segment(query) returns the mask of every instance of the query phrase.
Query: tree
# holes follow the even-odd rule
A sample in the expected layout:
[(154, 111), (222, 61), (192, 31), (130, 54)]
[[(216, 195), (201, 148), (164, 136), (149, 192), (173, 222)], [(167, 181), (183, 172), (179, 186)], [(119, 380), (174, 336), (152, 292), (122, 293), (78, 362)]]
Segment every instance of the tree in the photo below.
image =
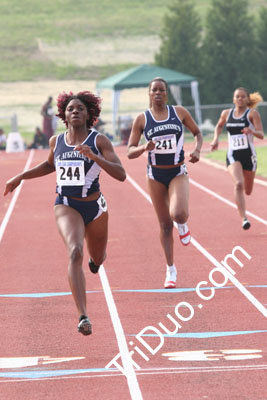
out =
[[(200, 19), (197, 13), (195, 12), (193, 4), (191, 0), (174, 0), (172, 4), (169, 7), (168, 14), (165, 15), (163, 22), (163, 28), (160, 34), (161, 42), (159, 53), (155, 55), (155, 63), (159, 66), (168, 68), (198, 77), (201, 66), (201, 53), (199, 45), (201, 37), (201, 28)], [(187, 94), (183, 94), (183, 98), (187, 102), (191, 101), (191, 97)]]
[(202, 48), (204, 60), (204, 64), (202, 76), (204, 84), (202, 90), (204, 97), (206, 103), (228, 103), (231, 101), (233, 92), (236, 87), (241, 86), (246, 87), (249, 91), (256, 90), (258, 85), (257, 74), (258, 67), (256, 53), (256, 42), (253, 31), (253, 19), (248, 14), (248, 4), (247, 0), (213, 0), (211, 9), (208, 13), (206, 27), (206, 34)]
[(256, 28), (257, 46), (258, 50), (259, 70), (259, 85), (260, 91), (265, 101), (267, 100), (267, 8), (262, 7), (259, 13), (259, 19)]

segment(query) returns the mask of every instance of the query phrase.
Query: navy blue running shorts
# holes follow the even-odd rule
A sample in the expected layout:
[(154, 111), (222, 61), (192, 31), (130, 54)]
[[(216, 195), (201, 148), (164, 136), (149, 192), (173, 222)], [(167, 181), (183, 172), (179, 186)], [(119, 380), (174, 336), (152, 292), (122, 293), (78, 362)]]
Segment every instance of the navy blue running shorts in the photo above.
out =
[(85, 225), (98, 218), (103, 212), (107, 212), (107, 204), (104, 197), (101, 193), (97, 200), (89, 201), (82, 201), (76, 200), (66, 196), (58, 195), (55, 201), (55, 205), (65, 205), (71, 207), (77, 211), (82, 217)]
[(161, 183), (162, 183), (168, 188), (169, 185), (172, 179), (177, 176), (184, 175), (188, 175), (187, 169), (185, 164), (172, 168), (168, 168), (164, 169), (154, 167), (150, 165), (147, 166), (147, 175), (149, 179), (155, 180)]

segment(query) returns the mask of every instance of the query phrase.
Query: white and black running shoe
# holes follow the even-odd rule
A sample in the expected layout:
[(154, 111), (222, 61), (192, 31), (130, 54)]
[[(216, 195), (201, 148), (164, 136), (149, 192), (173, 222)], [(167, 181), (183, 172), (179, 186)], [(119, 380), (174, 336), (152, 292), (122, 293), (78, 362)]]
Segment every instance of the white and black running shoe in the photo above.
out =
[(243, 220), (242, 227), (244, 230), (248, 230), (250, 228), (251, 224), (247, 219), (248, 218), (244, 218)]
[(79, 323), (77, 328), (79, 332), (86, 336), (92, 334), (92, 326), (90, 321), (88, 317), (83, 315), (82, 315), (79, 320)]

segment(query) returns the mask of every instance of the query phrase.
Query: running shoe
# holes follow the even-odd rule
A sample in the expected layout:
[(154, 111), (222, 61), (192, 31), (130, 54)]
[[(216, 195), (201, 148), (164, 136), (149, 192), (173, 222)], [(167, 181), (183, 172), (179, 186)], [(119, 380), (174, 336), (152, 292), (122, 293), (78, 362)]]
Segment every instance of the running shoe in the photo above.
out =
[(92, 260), (90, 257), (88, 264), (89, 264), (90, 271), (95, 274), (99, 272), (98, 271), (100, 267), (101, 266), (96, 265)]
[(251, 224), (247, 219), (248, 218), (244, 218), (243, 220), (242, 227), (244, 230), (248, 230), (250, 228)]
[(168, 289), (176, 288), (176, 281), (173, 281), (166, 279), (164, 284), (164, 288), (166, 289), (170, 288)]
[(184, 224), (178, 224), (178, 229), (181, 243), (185, 246), (189, 245), (191, 240), (190, 232), (187, 224), (186, 223)]
[(86, 316), (81, 316), (79, 321), (78, 328), (77, 326), (78, 332), (79, 332), (86, 336), (92, 334), (92, 326), (90, 321), (88, 317)]
[(176, 283), (177, 273), (175, 272), (171, 273), (167, 272), (166, 274), (166, 278), (164, 284), (164, 288), (176, 288)]

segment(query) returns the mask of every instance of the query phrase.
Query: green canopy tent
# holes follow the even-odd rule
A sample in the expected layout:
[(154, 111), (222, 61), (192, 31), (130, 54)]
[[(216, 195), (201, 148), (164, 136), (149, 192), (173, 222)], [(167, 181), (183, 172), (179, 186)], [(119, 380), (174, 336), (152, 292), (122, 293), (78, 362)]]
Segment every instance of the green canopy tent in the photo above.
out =
[(137, 67), (126, 70), (98, 82), (96, 86), (99, 93), (103, 89), (112, 89), (112, 92), (113, 131), (116, 132), (116, 124), (119, 105), (120, 91), (125, 89), (145, 87), (148, 86), (151, 80), (156, 77), (160, 77), (166, 80), (169, 86), (173, 96), (178, 104), (181, 104), (181, 87), (191, 87), (191, 93), (195, 106), (195, 112), (197, 123), (201, 125), (201, 114), (197, 80), (194, 76), (188, 75), (172, 70), (152, 65), (148, 65), (144, 64)]

